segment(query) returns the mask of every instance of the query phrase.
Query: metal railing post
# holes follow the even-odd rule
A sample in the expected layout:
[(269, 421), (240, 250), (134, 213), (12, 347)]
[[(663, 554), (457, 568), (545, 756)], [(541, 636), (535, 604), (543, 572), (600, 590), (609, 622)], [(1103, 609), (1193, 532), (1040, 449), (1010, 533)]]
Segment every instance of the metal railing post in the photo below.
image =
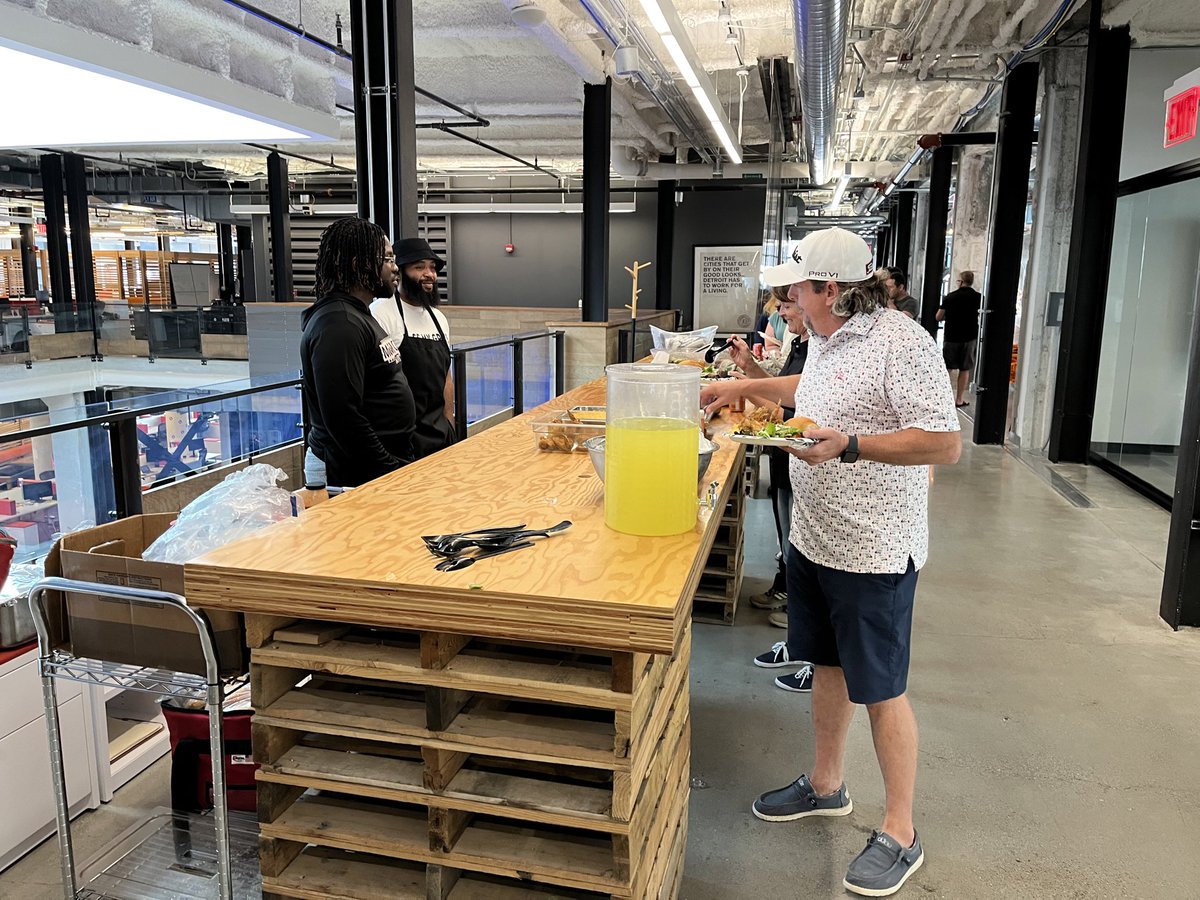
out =
[(512, 349), (513, 407), (513, 416), (520, 416), (524, 410), (524, 389), (523, 380), (524, 376), (523, 353), (525, 342), (521, 340), (514, 340)]
[(554, 375), (555, 383), (555, 397), (563, 394), (565, 390), (565, 332), (560, 330), (553, 333), (555, 345), (555, 371)]
[(143, 513), (140, 468), (136, 418), (128, 417), (107, 423), (112, 469), (115, 508), (114, 513), (116, 518), (122, 518)]
[(466, 351), (452, 349), (454, 398), (455, 407), (454, 411), (456, 432), (459, 440), (465, 440), (467, 436), (467, 395), (466, 372)]

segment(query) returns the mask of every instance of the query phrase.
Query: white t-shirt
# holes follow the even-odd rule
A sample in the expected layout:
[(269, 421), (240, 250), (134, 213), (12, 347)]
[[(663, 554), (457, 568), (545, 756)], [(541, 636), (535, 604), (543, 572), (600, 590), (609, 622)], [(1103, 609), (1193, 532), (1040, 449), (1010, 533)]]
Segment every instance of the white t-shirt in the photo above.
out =
[(370, 312), (396, 346), (400, 345), (404, 339), (406, 323), (409, 335), (416, 338), (425, 338), (437, 340), (439, 336), (433, 316), (441, 328), (447, 344), (451, 343), (447, 319), (440, 310), (433, 308), (427, 311), (424, 307), (403, 301), (403, 321), (398, 308), (398, 298), (381, 298), (373, 301), (370, 307)]
[[(952, 392), (939, 349), (927, 331), (901, 312), (881, 309), (871, 314), (858, 313), (827, 338), (812, 333), (805, 367), (795, 395), (795, 412), (843, 433), (877, 435), (915, 428), (930, 432), (960, 431)], [(866, 460), (848, 464), (833, 460), (813, 467), (793, 457), (789, 464), (794, 495), (790, 540), (809, 560), (830, 568), (859, 573), (904, 573), (911, 556), (916, 570), (925, 564), (928, 553), (928, 465), (902, 466)]]

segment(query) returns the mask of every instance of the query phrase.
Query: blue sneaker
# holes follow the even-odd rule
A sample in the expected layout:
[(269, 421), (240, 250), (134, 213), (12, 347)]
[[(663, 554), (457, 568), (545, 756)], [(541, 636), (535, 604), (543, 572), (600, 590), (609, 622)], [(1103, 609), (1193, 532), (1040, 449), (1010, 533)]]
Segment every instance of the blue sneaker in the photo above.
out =
[(904, 848), (894, 838), (883, 832), (873, 831), (865, 848), (851, 864), (843, 882), (844, 887), (855, 894), (871, 897), (888, 897), (900, 890), (910, 876), (920, 868), (925, 859), (918, 835), (911, 848)]
[(786, 787), (764, 793), (752, 805), (753, 814), (762, 820), (776, 822), (791, 821), (812, 816), (838, 817), (850, 814), (854, 808), (844, 783), (833, 795), (823, 797), (816, 793), (806, 775), (801, 775), (796, 781)]
[(812, 693), (813, 669), (811, 664), (804, 663), (798, 671), (777, 677), (774, 682), (777, 687), (790, 692)]
[(791, 666), (804, 667), (810, 665), (802, 660), (795, 660), (791, 659), (785, 640), (774, 643), (771, 649), (755, 657), (754, 662), (756, 666), (767, 668), (777, 668)]

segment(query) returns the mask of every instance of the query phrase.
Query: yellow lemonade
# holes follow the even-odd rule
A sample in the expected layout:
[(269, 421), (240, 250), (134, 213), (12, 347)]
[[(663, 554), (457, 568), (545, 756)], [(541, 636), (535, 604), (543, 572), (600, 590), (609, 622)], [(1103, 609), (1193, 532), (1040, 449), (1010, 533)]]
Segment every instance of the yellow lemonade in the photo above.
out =
[(696, 424), (685, 419), (663, 418), (625, 418), (607, 423), (605, 447), (605, 516), (608, 527), (627, 534), (656, 536), (680, 534), (693, 528), (697, 517), (698, 430)]

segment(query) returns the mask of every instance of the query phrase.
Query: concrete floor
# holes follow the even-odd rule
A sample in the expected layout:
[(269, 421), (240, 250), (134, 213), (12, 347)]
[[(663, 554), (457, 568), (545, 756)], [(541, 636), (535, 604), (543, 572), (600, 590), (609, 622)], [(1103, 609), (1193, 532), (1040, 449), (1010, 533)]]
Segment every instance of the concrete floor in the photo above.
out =
[[(1179, 898), (1200, 896), (1200, 858), (1193, 841), (1200, 824), (1199, 718), (1194, 687), (1200, 680), (1200, 631), (1172, 632), (1157, 618), (1168, 515), (1095, 468), (1060, 466), (1053, 471), (1091, 500), (1090, 509), (1069, 503), (1041, 474), (1001, 449), (967, 447), (959, 466), (938, 469), (931, 496), (931, 559), (919, 580), (910, 692), (922, 730), (917, 815), (927, 860), (900, 896), (959, 898)], [(848, 747), (847, 776), (856, 811), (849, 818), (778, 824), (759, 822), (748, 809), (758, 792), (786, 784), (811, 764), (810, 698), (775, 689), (771, 673), (750, 662), (784, 633), (767, 625), (765, 614), (743, 604), (734, 627), (696, 625), (692, 682), (694, 746), (690, 836), (681, 898), (696, 900), (849, 896), (840, 888), (844, 871), (882, 815), (882, 786), (864, 713), (856, 715)], [(76, 856), (85, 861), (122, 829), (169, 799), (167, 765), (160, 762), (75, 826)], [(51, 840), (0, 876), (0, 899), (47, 900), (59, 897), (57, 849)], [(774, 534), (766, 501), (749, 504), (746, 595), (762, 590), (773, 568)]]

